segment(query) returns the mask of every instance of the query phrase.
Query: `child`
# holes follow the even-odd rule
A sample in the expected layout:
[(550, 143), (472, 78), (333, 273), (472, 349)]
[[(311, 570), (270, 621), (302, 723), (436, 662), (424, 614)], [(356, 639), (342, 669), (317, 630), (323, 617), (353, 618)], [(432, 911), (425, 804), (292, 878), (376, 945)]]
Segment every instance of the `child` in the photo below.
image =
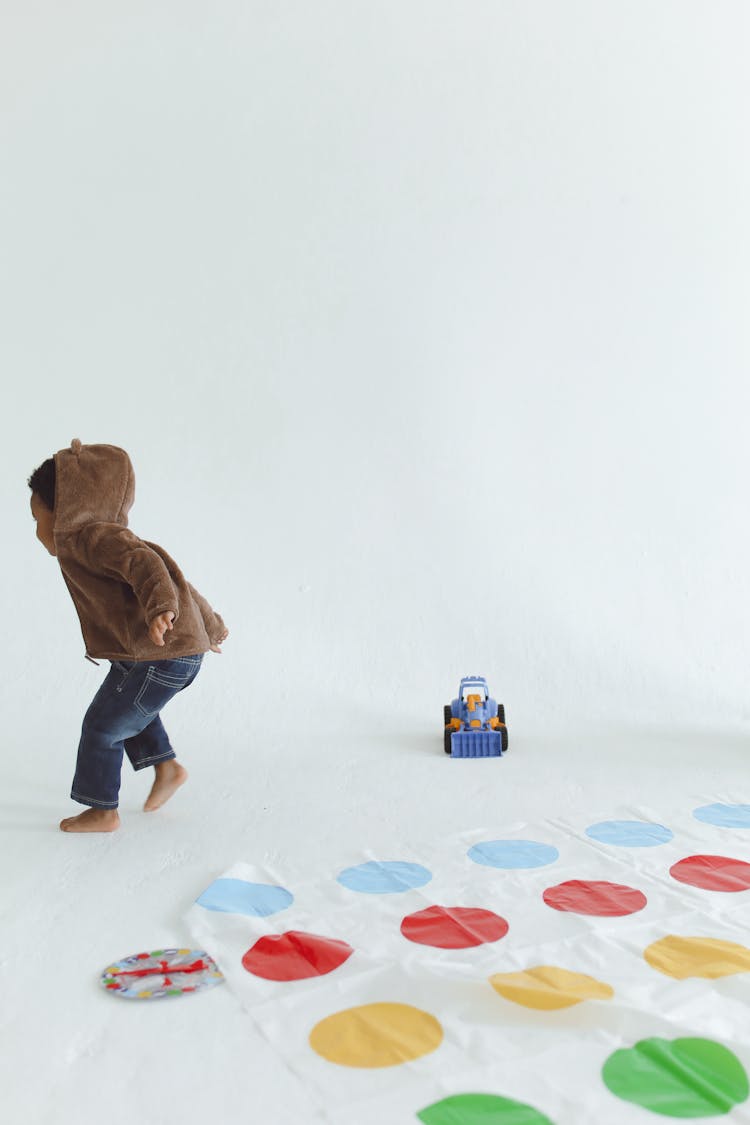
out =
[(134, 498), (134, 474), (127, 452), (113, 445), (83, 445), (78, 440), (43, 463), (29, 478), (32, 513), (37, 525), (37, 537), (58, 562), (79, 616), (88, 659), (96, 657), (111, 661), (111, 668), (84, 717), (71, 798), (90, 807), (79, 815), (62, 820), (59, 827), (66, 832), (110, 832), (119, 827), (118, 800), (123, 750), (136, 771), (153, 764), (156, 776), (144, 809), (159, 809), (187, 779), (187, 771), (177, 761), (159, 714), (169, 700), (195, 680), (205, 651), (218, 652), (228, 633), (222, 619), (186, 580), (177, 565), (161, 547), (141, 540), (127, 529), (127, 515)]

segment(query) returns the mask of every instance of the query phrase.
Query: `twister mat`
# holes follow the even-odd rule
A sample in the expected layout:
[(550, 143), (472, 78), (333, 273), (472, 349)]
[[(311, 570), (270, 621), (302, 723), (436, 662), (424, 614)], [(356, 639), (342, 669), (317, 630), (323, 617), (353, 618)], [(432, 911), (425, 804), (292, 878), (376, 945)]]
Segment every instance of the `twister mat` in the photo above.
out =
[(202, 891), (187, 918), (192, 935), (214, 958), (260, 1030), (302, 1083), (311, 1102), (310, 1120), (352, 1125), (630, 1125), (674, 1118), (750, 1120), (750, 805), (717, 802), (679, 810), (622, 809), (598, 821), (503, 824), (438, 839), (420, 847), (394, 843), (388, 853), (347, 856), (312, 880), (291, 869), (237, 863)]

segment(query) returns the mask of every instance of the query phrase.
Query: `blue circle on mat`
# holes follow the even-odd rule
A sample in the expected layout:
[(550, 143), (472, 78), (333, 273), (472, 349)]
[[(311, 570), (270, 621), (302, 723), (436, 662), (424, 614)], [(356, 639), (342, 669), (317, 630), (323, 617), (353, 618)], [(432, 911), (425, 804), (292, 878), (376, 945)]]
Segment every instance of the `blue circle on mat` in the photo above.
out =
[(471, 847), (468, 851), (468, 857), (475, 863), (497, 868), (510, 869), (536, 868), (555, 862), (559, 857), (559, 852), (554, 846), (529, 840), (495, 840), (482, 842)]
[(238, 914), (256, 917), (265, 917), (287, 908), (293, 901), (293, 895), (283, 887), (275, 885), (256, 883), (234, 878), (221, 878), (214, 881), (197, 899), (197, 903), (208, 910)]
[(625, 847), (651, 847), (661, 845), (673, 839), (673, 832), (665, 826), (650, 822), (631, 820), (608, 820), (593, 824), (585, 830), (587, 836), (602, 843)]
[(716, 803), (699, 807), (693, 810), (693, 816), (700, 821), (716, 826), (738, 828), (750, 828), (750, 804), (728, 804)]
[(337, 875), (337, 882), (351, 890), (368, 894), (376, 894), (404, 892), (424, 885), (432, 879), (432, 873), (426, 868), (419, 864), (400, 861), (372, 861), (344, 869)]

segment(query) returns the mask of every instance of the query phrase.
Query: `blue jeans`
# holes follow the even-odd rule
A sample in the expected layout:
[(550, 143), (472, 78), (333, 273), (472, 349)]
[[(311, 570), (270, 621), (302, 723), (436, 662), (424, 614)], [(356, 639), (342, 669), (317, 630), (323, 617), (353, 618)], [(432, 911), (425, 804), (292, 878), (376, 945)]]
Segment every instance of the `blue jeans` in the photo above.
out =
[(174, 696), (192, 683), (201, 667), (202, 653), (177, 659), (148, 662), (115, 661), (84, 717), (71, 796), (77, 803), (102, 808), (117, 808), (123, 753), (126, 753), (134, 769), (138, 770), (176, 757), (158, 713)]

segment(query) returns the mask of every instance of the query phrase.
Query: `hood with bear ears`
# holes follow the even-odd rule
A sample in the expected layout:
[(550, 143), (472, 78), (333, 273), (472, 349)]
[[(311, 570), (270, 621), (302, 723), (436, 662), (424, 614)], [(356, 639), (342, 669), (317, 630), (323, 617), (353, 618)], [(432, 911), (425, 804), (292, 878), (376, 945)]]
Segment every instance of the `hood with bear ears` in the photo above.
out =
[(78, 439), (74, 439), (70, 447), (55, 454), (56, 479), (55, 485), (54, 530), (55, 537), (77, 531), (87, 524), (100, 522), (115, 523), (128, 527), (128, 514), (134, 501), (135, 485), (133, 466), (127, 453), (121, 448), (106, 444), (83, 445)]
[[(227, 631), (222, 619), (187, 580), (175, 561), (157, 544), (142, 540), (127, 527), (135, 487), (133, 467), (125, 450), (109, 444), (84, 445), (75, 439), (69, 448), (55, 454), (56, 479), (53, 531), (57, 560), (78, 615), (88, 658), (115, 661), (156, 661), (194, 656), (220, 643)], [(149, 625), (167, 611), (173, 613), (173, 625), (166, 644), (159, 646), (151, 637)]]

